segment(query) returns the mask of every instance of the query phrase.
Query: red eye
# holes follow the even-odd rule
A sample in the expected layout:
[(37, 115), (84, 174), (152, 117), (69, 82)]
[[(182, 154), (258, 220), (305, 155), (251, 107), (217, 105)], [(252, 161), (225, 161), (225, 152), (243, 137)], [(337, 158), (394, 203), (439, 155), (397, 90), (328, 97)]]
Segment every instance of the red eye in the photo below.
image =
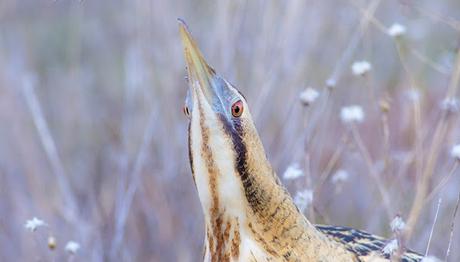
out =
[(184, 114), (188, 117), (190, 116), (190, 112), (188, 107), (186, 106), (184, 106), (183, 109)]
[(233, 104), (231, 108), (232, 114), (235, 117), (240, 117), (242, 115), (243, 111), (243, 102), (240, 100), (239, 100)]

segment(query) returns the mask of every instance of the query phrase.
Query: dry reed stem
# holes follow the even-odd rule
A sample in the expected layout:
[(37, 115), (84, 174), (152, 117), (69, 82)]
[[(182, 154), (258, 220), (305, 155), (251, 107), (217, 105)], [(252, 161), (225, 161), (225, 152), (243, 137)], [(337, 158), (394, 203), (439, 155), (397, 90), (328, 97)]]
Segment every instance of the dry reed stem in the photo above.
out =
[(119, 249), (124, 237), (126, 222), (134, 197), (139, 185), (141, 181), (141, 172), (148, 155), (149, 147), (153, 139), (155, 125), (158, 115), (155, 107), (151, 112), (148, 123), (145, 129), (143, 137), (142, 143), (138, 152), (133, 169), (129, 176), (131, 179), (127, 189), (123, 197), (121, 204), (118, 209), (116, 213), (115, 220), (115, 234), (113, 239), (110, 253), (112, 258), (115, 259)]
[(374, 17), (375, 10), (369, 9), (370, 8), (365, 9), (361, 7), (360, 6), (357, 0), (351, 0), (352, 5), (354, 6), (360, 11), (361, 15), (365, 17), (365, 19), (373, 24), (382, 32), (386, 33), (387, 31), (386, 27), (377, 19)]
[(452, 219), (451, 227), (450, 232), (450, 234), (448, 246), (446, 253), (445, 259), (443, 259), (447, 262), (449, 257), (453, 240), (453, 235), (454, 231), (455, 221), (459, 206), (460, 202), (460, 192), (459, 192)]
[(71, 224), (79, 224), (79, 220), (77, 217), (77, 203), (72, 192), (67, 176), (57, 149), (57, 147), (49, 129), (48, 124), (45, 118), (39, 101), (35, 93), (36, 83), (34, 76), (28, 75), (23, 76), (22, 89), (22, 93), (25, 98), (42, 145), (53, 172), (55, 178), (58, 183), (60, 191), (64, 201), (63, 202), (64, 215)]
[[(447, 69), (443, 66), (437, 63), (421, 53), (421, 52), (417, 50), (412, 47), (408, 47), (410, 51), (418, 60), (427, 65), (434, 70), (442, 74), (447, 75), (449, 74), (449, 70)], [(388, 30), (383, 24), (383, 23), (365, 10), (359, 6), (359, 5), (356, 1), (352, 1), (352, 4), (357, 8), (358, 8), (361, 13), (365, 14), (371, 23), (372, 24), (382, 33), (387, 35), (388, 34)]]
[(388, 120), (388, 113), (384, 111), (383, 111), (381, 115), (381, 122), (383, 131), (384, 139), (383, 145), (384, 157), (384, 173), (386, 173), (390, 166), (390, 130)]
[(345, 148), (345, 146), (348, 142), (350, 138), (350, 133), (346, 132), (339, 141), (343, 141), (336, 149), (331, 157), (328, 162), (325, 168), (321, 173), (318, 180), (313, 189), (314, 190), (314, 194), (319, 194), (320, 190), (321, 191), (322, 187), (332, 173), (331, 173), (333, 169), (336, 165)]
[(455, 19), (455, 18), (442, 14), (436, 13), (432, 11), (428, 11), (424, 9), (421, 5), (416, 4), (416, 2), (412, 2), (412, 4), (413, 8), (421, 14), (426, 16), (434, 21), (443, 23), (451, 27), (456, 31), (460, 31), (460, 22)]
[(361, 40), (362, 36), (367, 29), (370, 21), (369, 18), (372, 18), (379, 5), (381, 1), (379, 0), (372, 0), (367, 6), (364, 12), (367, 15), (362, 15), (359, 26), (353, 34), (345, 50), (335, 66), (333, 72), (329, 78), (329, 79), (334, 80), (337, 84), (341, 76), (344, 68), (346, 67), (352, 56), (354, 51), (358, 46), (360, 40)]
[[(423, 169), (423, 148), (422, 131), (421, 108), (420, 99), (412, 99), (412, 105), (413, 115), (414, 119), (413, 132), (415, 136), (415, 156), (416, 174), (417, 179), (422, 175)], [(396, 47), (400, 61), (401, 65), (402, 65), (410, 83), (410, 87), (411, 91), (416, 92), (418, 88), (418, 84), (412, 74), (406, 62), (406, 55), (405, 50), (402, 45), (404, 42), (400, 39), (396, 39)]]
[[(448, 125), (447, 126), (448, 113), (444, 110), (435, 130), (432, 142), (429, 151), (424, 171), (418, 183), (414, 200), (411, 210), (408, 217), (407, 229), (404, 235), (406, 239), (410, 239), (417, 221), (420, 215), (425, 202), (425, 200), (428, 190), (429, 183), (433, 174), (441, 147), (441, 143), (445, 136)], [(456, 63), (449, 86), (446, 98), (452, 98), (456, 93), (460, 77), (460, 47), (457, 52)]]
[(427, 203), (431, 201), (443, 188), (453, 175), (457, 169), (459, 164), (458, 161), (455, 161), (447, 176), (444, 177), (435, 187), (429, 194), (426, 198), (425, 203)]
[(442, 202), (442, 198), (439, 198), (438, 201), (437, 207), (434, 219), (433, 224), (431, 228), (429, 238), (427, 244), (426, 250), (425, 252), (425, 256), (428, 256), (430, 246), (432, 238), (434, 231), (434, 230), (437, 220), (440, 208)]
[(375, 170), (371, 156), (360, 136), (359, 132), (355, 124), (352, 124), (351, 127), (352, 136), (361, 154), (364, 159), (369, 172), (376, 185), (379, 192), (382, 198), (386, 213), (389, 220), (391, 220), (393, 212), (390, 202), (389, 194), (384, 185), (379, 175)]
[(413, 48), (410, 48), (410, 52), (418, 59), (436, 71), (444, 75), (449, 75), (449, 70), (443, 66), (433, 61), (427, 57), (419, 51)]

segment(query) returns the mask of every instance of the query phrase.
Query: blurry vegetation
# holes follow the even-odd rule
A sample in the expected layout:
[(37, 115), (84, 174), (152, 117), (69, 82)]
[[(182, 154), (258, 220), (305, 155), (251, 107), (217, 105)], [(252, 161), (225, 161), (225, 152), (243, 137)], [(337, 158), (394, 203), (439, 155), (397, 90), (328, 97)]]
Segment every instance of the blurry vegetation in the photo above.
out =
[[(428, 254), (444, 259), (449, 240), (453, 213), (460, 187), (456, 159), (450, 155), (451, 147), (460, 142), (457, 97), (458, 81), (455, 77), (460, 41), (460, 2), (456, 0), (432, 1), (363, 1), (357, 0), (335, 1), (221, 1), (137, 0), (133, 1), (23, 0), (1, 0), (0, 5), (0, 261), (63, 260), (68, 258), (80, 261), (197, 261), (201, 258), (204, 233), (201, 207), (191, 178), (186, 143), (187, 120), (181, 113), (186, 90), (185, 71), (176, 20), (178, 16), (186, 20), (208, 59), (215, 69), (242, 90), (248, 100), (269, 158), (280, 175), (295, 162), (304, 174), (297, 183), (283, 180), (291, 192), (308, 192), (306, 215), (315, 222), (351, 226), (391, 238), (390, 221), (399, 213), (404, 220), (409, 219), (417, 192), (426, 185), (428, 196), (442, 180), (446, 182), (423, 204), (407, 246), (421, 253), (425, 252), (439, 201), (442, 198)], [(363, 120), (348, 124), (340, 118), (341, 107), (359, 105), (364, 112)], [(457, 215), (449, 261), (460, 260), (460, 219)], [(308, 86), (317, 90), (320, 96), (304, 106), (298, 97)], [(30, 233), (23, 225), (34, 216), (44, 220), (47, 224)], [(353, 75), (352, 63), (365, 60), (372, 66), (366, 73)], [(403, 25), (407, 32), (394, 38), (386, 32), (395, 22)], [(326, 88), (327, 80), (335, 86)]]

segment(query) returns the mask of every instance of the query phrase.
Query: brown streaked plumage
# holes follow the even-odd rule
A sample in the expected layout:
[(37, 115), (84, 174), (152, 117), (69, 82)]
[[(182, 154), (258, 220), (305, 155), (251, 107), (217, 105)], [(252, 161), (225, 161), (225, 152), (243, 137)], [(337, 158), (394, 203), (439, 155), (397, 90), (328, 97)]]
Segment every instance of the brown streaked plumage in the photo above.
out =
[[(266, 157), (264, 149), (255, 127), (245, 99), (237, 89), (214, 71), (207, 63), (187, 29), (185, 24), (181, 20), (179, 24), (188, 74), (189, 88), (184, 112), (189, 116), (189, 158), (194, 182), (197, 189), (205, 219), (205, 240), (204, 261), (351, 261), (389, 261), (389, 256), (384, 254), (382, 250), (386, 243), (384, 239), (351, 228), (312, 225), (295, 206), (290, 195), (282, 185)], [(423, 257), (413, 252), (407, 252), (402, 257), (402, 261), (419, 261)]]

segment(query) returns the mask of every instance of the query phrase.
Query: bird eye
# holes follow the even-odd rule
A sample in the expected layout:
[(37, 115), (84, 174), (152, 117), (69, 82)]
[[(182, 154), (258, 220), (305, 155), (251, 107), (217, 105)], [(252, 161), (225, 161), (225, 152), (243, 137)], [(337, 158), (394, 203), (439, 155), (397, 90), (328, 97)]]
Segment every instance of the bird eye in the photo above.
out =
[(243, 111), (243, 102), (240, 100), (239, 100), (233, 104), (231, 108), (232, 114), (235, 117), (240, 117), (242, 115)]
[(190, 112), (188, 107), (186, 106), (184, 106), (183, 108), (183, 112), (188, 118), (190, 116)]

